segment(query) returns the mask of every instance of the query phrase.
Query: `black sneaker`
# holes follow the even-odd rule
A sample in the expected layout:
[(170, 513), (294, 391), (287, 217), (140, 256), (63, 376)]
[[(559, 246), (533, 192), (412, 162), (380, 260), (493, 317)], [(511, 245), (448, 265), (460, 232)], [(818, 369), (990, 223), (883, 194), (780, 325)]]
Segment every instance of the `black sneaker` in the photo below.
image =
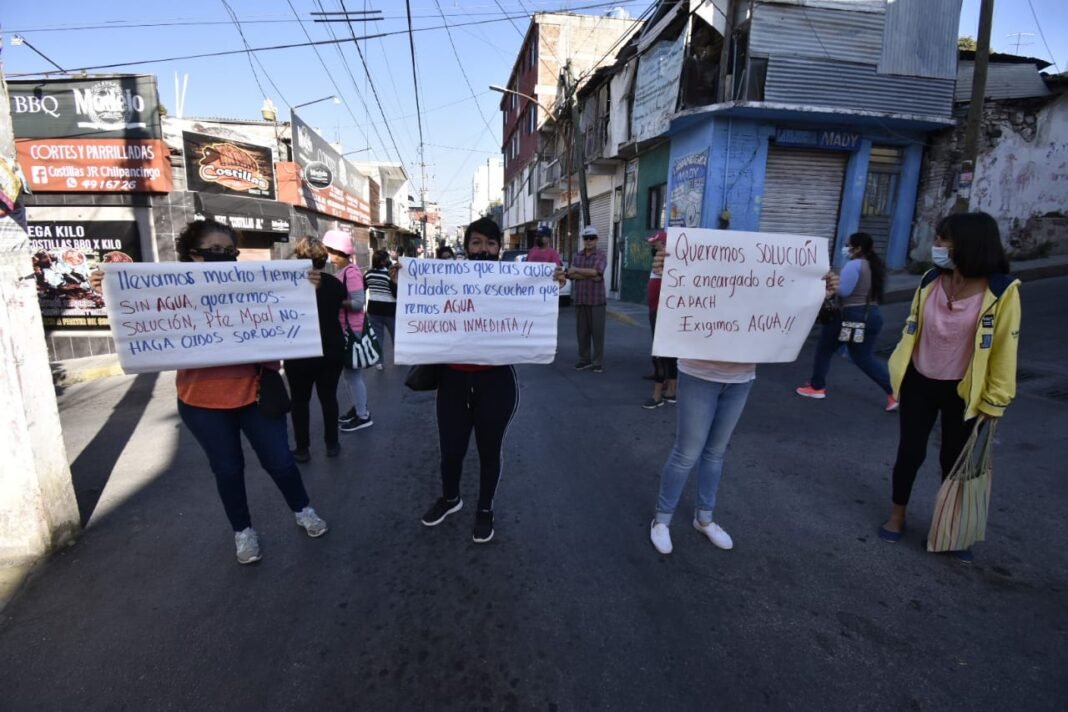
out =
[(494, 519), (492, 510), (477, 510), (473, 534), (473, 541), (476, 543), (487, 543), (494, 537), (493, 519)]
[(373, 425), (373, 421), (369, 415), (365, 418), (361, 418), (357, 416), (353, 419), (340, 424), (338, 429), (343, 432), (352, 432), (366, 428)]
[(355, 408), (351, 408), (351, 409), (339, 417), (338, 420), (339, 424), (345, 424), (352, 421), (356, 419), (357, 415), (356, 416)]
[(308, 448), (298, 448), (292, 451), (294, 460), (298, 463), (305, 463), (309, 462), (311, 458)]
[(592, 367), (592, 372), (598, 374), (604, 373), (604, 369), (602, 365), (598, 364), (594, 364)]
[(423, 516), (421, 521), (424, 525), (430, 527), (438, 525), (448, 516), (461, 510), (463, 505), (462, 499), (449, 500), (442, 497), (437, 499), (427, 512)]
[(593, 364), (587, 361), (579, 361), (574, 365), (575, 370), (584, 370), (592, 368)]
[(326, 449), (326, 453), (327, 457), (332, 458), (336, 457), (340, 454), (341, 448), (339, 443), (335, 443), (327, 445)]

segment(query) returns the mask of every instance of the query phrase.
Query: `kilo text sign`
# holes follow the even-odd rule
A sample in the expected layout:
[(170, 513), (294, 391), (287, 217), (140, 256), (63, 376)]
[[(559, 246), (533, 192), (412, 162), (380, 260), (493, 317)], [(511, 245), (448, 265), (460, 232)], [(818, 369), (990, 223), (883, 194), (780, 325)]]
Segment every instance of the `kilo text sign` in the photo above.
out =
[(668, 228), (667, 247), (653, 349), (653, 355), (743, 363), (789, 362), (795, 360), (813, 324), (825, 295), (823, 276), (829, 267), (827, 239), (808, 236), (684, 228)]
[(104, 296), (112, 333), (123, 371), (133, 373), (250, 363), (273, 360), (322, 356), (314, 285), (306, 278), (311, 266), (310, 260), (194, 263), (105, 263)]
[(559, 286), (552, 278), (556, 265), (544, 263), (445, 260), (401, 258), (397, 298), (395, 361), (399, 364), (457, 363), (483, 365), (502, 365), (522, 363), (551, 363), (555, 357), (556, 347)]

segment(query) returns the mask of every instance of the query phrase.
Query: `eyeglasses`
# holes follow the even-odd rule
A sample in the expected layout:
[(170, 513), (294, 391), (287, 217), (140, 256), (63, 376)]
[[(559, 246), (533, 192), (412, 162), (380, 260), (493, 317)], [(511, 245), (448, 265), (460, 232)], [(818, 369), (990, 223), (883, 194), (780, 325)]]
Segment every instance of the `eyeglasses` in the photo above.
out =
[(192, 248), (188, 251), (191, 255), (203, 257), (210, 256), (228, 256), (237, 257), (241, 252), (236, 248), (232, 247), (219, 247), (215, 246), (210, 248)]

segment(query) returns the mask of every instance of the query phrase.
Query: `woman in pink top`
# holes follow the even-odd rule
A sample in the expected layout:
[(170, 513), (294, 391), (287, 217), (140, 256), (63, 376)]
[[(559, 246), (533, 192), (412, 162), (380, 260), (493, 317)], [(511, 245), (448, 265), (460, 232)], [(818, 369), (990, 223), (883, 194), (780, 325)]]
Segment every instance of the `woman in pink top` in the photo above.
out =
[[(939, 224), (931, 255), (936, 268), (925, 274), (917, 291), (901, 340), (889, 363), (900, 403), (900, 438), (893, 474), (891, 515), (879, 529), (879, 537), (890, 542), (898, 542), (905, 532), (906, 512), (915, 478), (926, 457), (928, 441), (936, 419), (941, 419), (940, 467), (943, 480), (949, 474), (979, 419), (1000, 417), (1015, 392), (1015, 363), (1020, 311), (1018, 281), (1011, 277), (996, 221), (984, 212), (950, 215)], [(963, 563), (972, 562), (971, 550), (954, 552)]]
[[(357, 335), (362, 332), (364, 324), (365, 287), (363, 274), (357, 266), (352, 263), (353, 247), (351, 235), (339, 230), (330, 230), (323, 236), (322, 243), (326, 247), (331, 264), (337, 269), (337, 278), (344, 286), (349, 296), (342, 304), (339, 314), (339, 319), (342, 329), (346, 334), (350, 331)], [(362, 370), (352, 368), (347, 365), (344, 369), (344, 377), (350, 392), (353, 407), (339, 418), (339, 429), (343, 432), (351, 432), (372, 426), (373, 422), (369, 413), (367, 390), (362, 374)]]

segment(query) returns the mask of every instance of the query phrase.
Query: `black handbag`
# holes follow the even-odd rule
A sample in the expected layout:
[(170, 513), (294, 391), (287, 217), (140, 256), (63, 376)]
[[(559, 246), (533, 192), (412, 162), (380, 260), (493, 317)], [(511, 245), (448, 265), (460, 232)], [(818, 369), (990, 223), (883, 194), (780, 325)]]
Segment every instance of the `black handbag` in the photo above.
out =
[(269, 417), (278, 417), (283, 416), (291, 410), (291, 400), (283, 379), (278, 371), (260, 366), (259, 374), (257, 403), (263, 414)]
[(428, 391), (437, 390), (439, 383), (441, 365), (433, 364), (426, 364), (422, 365), (415, 365), (410, 368), (405, 381), (405, 385), (410, 389), (414, 391)]
[(817, 322), (821, 324), (827, 324), (835, 321), (841, 317), (841, 308), (837, 296), (833, 296), (825, 299), (819, 311), (817, 318)]

